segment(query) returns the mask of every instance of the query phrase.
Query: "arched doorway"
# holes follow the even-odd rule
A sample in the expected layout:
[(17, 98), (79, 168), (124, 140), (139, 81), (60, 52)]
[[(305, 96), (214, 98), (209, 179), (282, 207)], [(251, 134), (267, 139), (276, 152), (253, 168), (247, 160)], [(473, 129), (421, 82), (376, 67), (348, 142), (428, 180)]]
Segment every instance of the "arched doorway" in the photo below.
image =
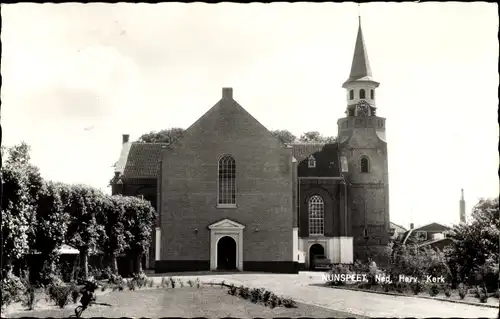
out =
[(309, 252), (309, 266), (311, 269), (314, 256), (323, 255), (323, 257), (325, 253), (324, 248), (321, 244), (314, 244), (310, 247)]
[(222, 270), (236, 270), (236, 253), (237, 253), (235, 240), (231, 237), (227, 236), (223, 236), (225, 237), (220, 238), (217, 244), (217, 269)]

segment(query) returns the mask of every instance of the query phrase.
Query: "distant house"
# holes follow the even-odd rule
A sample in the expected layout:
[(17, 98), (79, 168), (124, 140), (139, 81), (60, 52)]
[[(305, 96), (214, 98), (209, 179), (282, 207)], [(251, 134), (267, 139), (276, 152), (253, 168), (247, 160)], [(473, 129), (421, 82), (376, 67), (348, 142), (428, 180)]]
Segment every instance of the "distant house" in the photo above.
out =
[(404, 227), (392, 222), (390, 222), (390, 226), (389, 235), (391, 240), (393, 241), (399, 239), (397, 238), (401, 238), (404, 233), (407, 232), (407, 229), (405, 228)]
[(451, 229), (450, 227), (437, 223), (432, 223), (416, 228), (412, 228), (404, 233), (401, 237), (401, 242), (403, 245), (416, 244), (420, 248), (427, 247), (442, 250), (446, 247), (450, 245), (452, 242), (451, 238), (448, 237), (449, 232)]

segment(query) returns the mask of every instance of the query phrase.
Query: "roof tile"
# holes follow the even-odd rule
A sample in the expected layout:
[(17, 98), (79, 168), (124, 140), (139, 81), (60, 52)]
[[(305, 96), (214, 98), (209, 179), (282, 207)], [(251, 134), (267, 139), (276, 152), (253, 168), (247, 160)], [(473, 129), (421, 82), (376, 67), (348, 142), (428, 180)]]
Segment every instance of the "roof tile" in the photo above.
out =
[(159, 162), (162, 152), (162, 150), (167, 148), (169, 144), (165, 143), (143, 143), (135, 142), (131, 143), (126, 162), (123, 169), (122, 175), (124, 179), (138, 179), (151, 178), (156, 179), (158, 174)]
[(303, 161), (305, 159), (311, 155), (322, 150), (326, 144), (324, 143), (293, 143), (291, 144), (287, 144), (292, 146), (293, 147), (292, 152), (293, 157), (299, 162)]

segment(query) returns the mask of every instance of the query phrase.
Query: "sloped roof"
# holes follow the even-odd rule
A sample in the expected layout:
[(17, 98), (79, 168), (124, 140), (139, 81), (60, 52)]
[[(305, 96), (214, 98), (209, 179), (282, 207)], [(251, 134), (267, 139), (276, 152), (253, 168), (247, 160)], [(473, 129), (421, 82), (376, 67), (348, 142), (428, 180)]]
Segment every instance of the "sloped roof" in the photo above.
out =
[[(340, 170), (338, 147), (338, 143), (313, 143), (309, 144), (293, 143), (295, 144), (287, 144), (292, 147), (292, 155), (298, 162), (298, 177), (316, 177), (320, 176), (325, 177), (338, 177), (341, 175)], [(313, 168), (309, 168), (307, 162), (307, 158), (312, 155), (314, 155), (316, 162), (316, 166)]]
[(135, 142), (131, 143), (125, 143), (123, 146), (121, 155), (116, 167), (115, 172), (120, 173), (122, 179), (156, 179), (158, 174), (159, 162), (162, 150), (167, 148), (169, 144), (165, 143), (144, 143)]
[(395, 226), (400, 228), (404, 230), (405, 231), (406, 231), (408, 230), (404, 227), (400, 225), (393, 222), (390, 222), (391, 226)]
[(428, 231), (445, 231), (451, 229), (451, 228), (445, 225), (438, 223), (434, 223), (436, 222), (432, 223), (430, 223), (419, 227), (415, 230)]
[(372, 78), (372, 74), (365, 43), (361, 26), (361, 21), (359, 20), (358, 32), (357, 35), (353, 57), (351, 69), (349, 77), (344, 84), (344, 86), (348, 83), (358, 81), (370, 81), (375, 82)]
[(127, 163), (128, 155), (132, 144), (131, 142), (127, 142), (122, 145), (122, 148), (119, 159), (116, 164), (115, 167), (115, 172), (120, 174), (121, 175), (122, 175), (125, 169), (125, 167)]
[(450, 227), (437, 223), (430, 223), (417, 228), (411, 229), (405, 232), (404, 235), (403, 244), (407, 243), (406, 242), (414, 232), (420, 231), (425, 232), (425, 231), (434, 232), (446, 231), (450, 229)]
[(303, 161), (305, 159), (311, 155), (322, 150), (327, 144), (323, 143), (293, 143), (289, 144), (286, 144), (292, 146), (292, 154), (295, 159), (299, 162)]

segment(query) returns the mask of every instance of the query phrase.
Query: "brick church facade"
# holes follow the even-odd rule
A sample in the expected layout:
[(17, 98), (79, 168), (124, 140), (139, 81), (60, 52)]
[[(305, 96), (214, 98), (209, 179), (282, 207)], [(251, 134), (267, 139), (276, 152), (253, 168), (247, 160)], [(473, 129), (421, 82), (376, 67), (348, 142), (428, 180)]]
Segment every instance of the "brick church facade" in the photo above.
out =
[(385, 119), (376, 115), (375, 91), (380, 84), (373, 80), (360, 24), (358, 31), (350, 75), (343, 87), (346, 91), (346, 116), (338, 120), (338, 138), (335, 144), (283, 144), (276, 138), (235, 100), (232, 88), (223, 88), (221, 100), (189, 127), (180, 138), (171, 145), (163, 144), (130, 142), (127, 135), (123, 135), (123, 146), (112, 183), (112, 193), (130, 196), (141, 196), (150, 201), (159, 215), (151, 249), (145, 266), (159, 272), (229, 269), (294, 273), (301, 267), (309, 267), (312, 255), (323, 254), (334, 263), (352, 263), (355, 259), (371, 257), (382, 261), (383, 251), (389, 240), (389, 203), (387, 143), (385, 137)]

